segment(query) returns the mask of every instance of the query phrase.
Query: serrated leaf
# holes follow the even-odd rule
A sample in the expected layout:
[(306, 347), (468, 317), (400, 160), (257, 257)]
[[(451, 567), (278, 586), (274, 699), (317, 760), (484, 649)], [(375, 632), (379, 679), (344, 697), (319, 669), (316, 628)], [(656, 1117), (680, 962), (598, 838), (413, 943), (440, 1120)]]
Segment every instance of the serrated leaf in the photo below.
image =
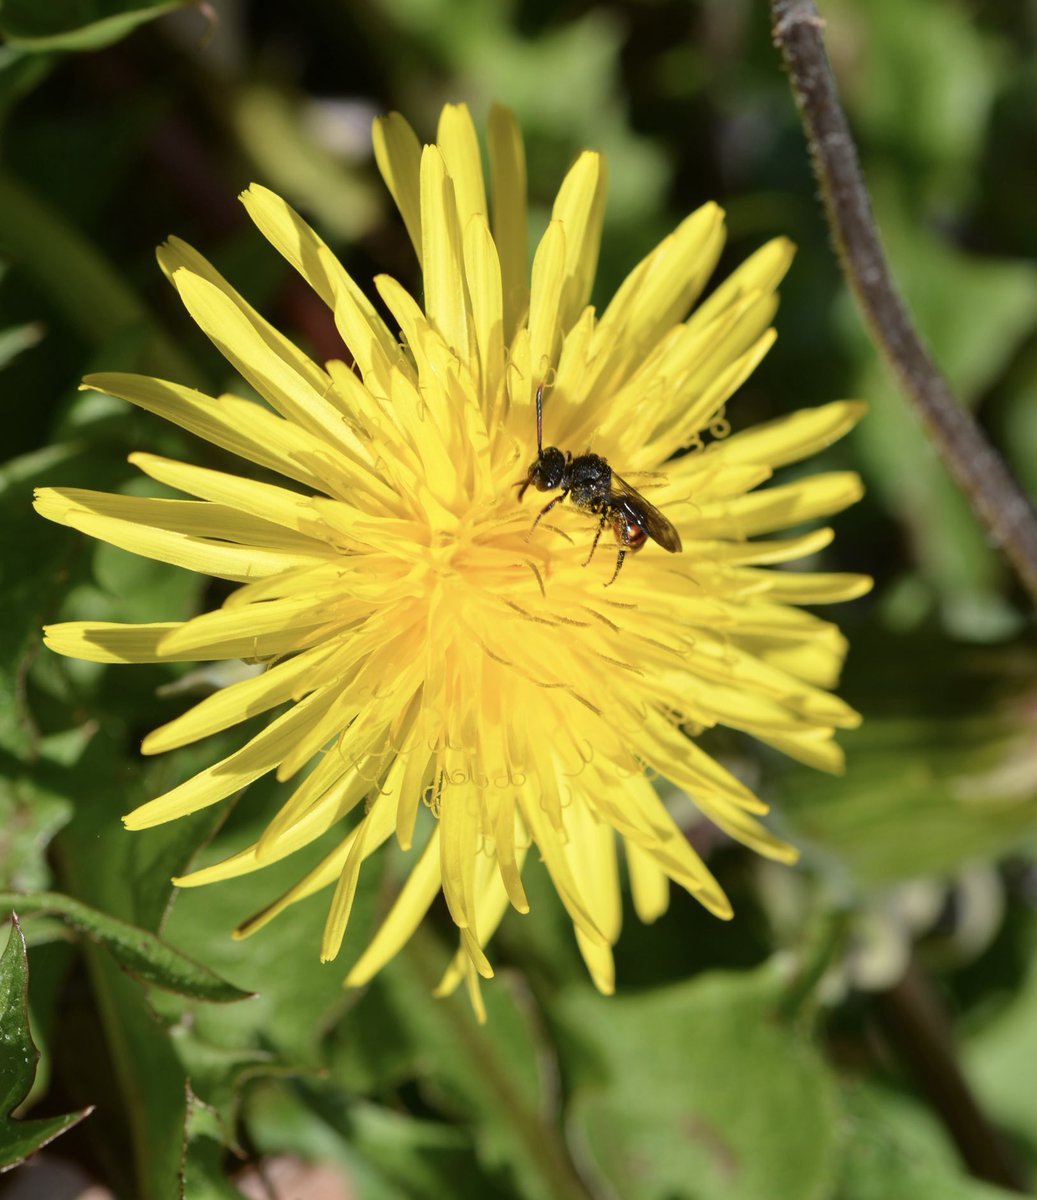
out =
[[(183, 1132), (186, 1115), (186, 1075), (171, 1044), (168, 1032), (157, 1022), (142, 988), (121, 971), (108, 955), (88, 943), (84, 953), (97, 1008), (102, 1015), (104, 1040), (110, 1055), (107, 1065), (110, 1079), (112, 1121), (101, 1143), (108, 1156), (108, 1175), (114, 1192), (141, 1200), (167, 1200), (174, 1195), (182, 1164)], [(80, 1063), (62, 1063), (63, 1068), (75, 1072)]]
[(189, 1086), (188, 1090), (181, 1173), (179, 1183), (179, 1200), (240, 1200), (241, 1192), (227, 1179), (223, 1166), (229, 1137), (217, 1114), (197, 1097)]
[[(170, 771), (191, 770), (212, 748), (196, 753), (189, 747), (171, 762), (154, 761), (142, 766), (128, 757), (122, 722), (133, 718), (126, 708), (126, 685), (140, 680), (147, 669), (139, 668), (108, 695), (93, 699), (91, 708), (100, 715), (101, 728), (66, 765), (65, 791), (75, 797), (74, 816), (58, 837), (54, 850), (66, 896), (123, 924), (105, 930), (136, 966), (161, 977), (169, 967), (160, 948), (157, 963), (149, 957), (154, 943), (138, 940), (140, 932), (158, 930), (172, 891), (170, 876), (183, 870), (196, 845), (210, 835), (218, 814), (211, 813), (140, 834), (129, 834), (120, 828), (118, 817), (140, 799), (162, 790)], [(105, 941), (92, 930), (80, 943), (99, 1046), (63, 1055), (54, 1072), (67, 1074), (80, 1086), (106, 1090), (106, 1106), (112, 1115), (97, 1146), (104, 1157), (106, 1178), (114, 1191), (138, 1200), (167, 1200), (176, 1194), (183, 1148), (186, 1074), (167, 1029), (155, 1016), (153, 997), (168, 995), (132, 980)], [(196, 976), (196, 962), (173, 962), (173, 976), (212, 995), (212, 976)], [(216, 995), (225, 994), (223, 980), (215, 986)], [(145, 703), (154, 704), (153, 685)], [(200, 1010), (223, 1006), (203, 1004)]]
[(192, 960), (148, 931), (129, 924), (60, 893), (48, 892), (29, 894), (1, 892), (0, 908), (21, 912), (46, 912), (58, 915), (72, 927), (100, 942), (112, 953), (122, 968), (142, 982), (194, 999), (225, 1003), (250, 998), (252, 994), (234, 986), (203, 965)]
[(28, 969), (24, 938), (16, 918), (12, 917), (8, 942), (0, 961), (0, 1172), (14, 1167), (92, 1112), (92, 1106), (59, 1116), (32, 1120), (15, 1120), (12, 1114), (28, 1095), (34, 1081), (39, 1054), (30, 1034), (27, 997)]

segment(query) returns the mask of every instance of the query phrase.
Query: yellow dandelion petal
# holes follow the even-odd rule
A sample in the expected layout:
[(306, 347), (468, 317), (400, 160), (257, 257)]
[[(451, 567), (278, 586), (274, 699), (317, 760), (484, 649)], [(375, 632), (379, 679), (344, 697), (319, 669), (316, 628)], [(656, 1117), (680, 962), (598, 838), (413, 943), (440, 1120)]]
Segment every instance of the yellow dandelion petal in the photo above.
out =
[(421, 145), (412, 128), (402, 115), (394, 112), (376, 120), (373, 127), (373, 141), (376, 163), (402, 217), (419, 261), (422, 255), (420, 192), (420, 171)]
[(755, 632), (747, 629), (740, 639), (742, 644), (761, 659), (795, 677), (822, 688), (835, 687), (847, 647), (846, 640), (835, 626), (793, 609), (757, 604), (754, 613), (756, 624)]
[(716, 505), (703, 505), (699, 514), (698, 528), (712, 535), (721, 534), (738, 539), (765, 533), (837, 512), (859, 500), (864, 490), (858, 475), (851, 472), (831, 472), (805, 478), (794, 483), (751, 493)]
[(521, 913), (527, 913), (530, 908), (521, 880), (521, 871), (526, 849), (525, 832), (518, 821), (514, 792), (509, 789), (501, 796), (495, 822), (495, 857), (505, 891), (512, 906)]
[(179, 627), (179, 623), (169, 622), (134, 625), (123, 625), (118, 623), (85, 621), (61, 623), (44, 627), (44, 642), (48, 648), (59, 654), (88, 661), (108, 663), (138, 663), (168, 661), (191, 661), (197, 657), (192, 650), (181, 656), (162, 654), (158, 648), (168, 635)]
[(795, 251), (793, 244), (786, 238), (777, 238), (767, 243), (747, 259), (701, 303), (687, 323), (691, 326), (703, 326), (714, 320), (723, 310), (748, 294), (755, 292), (770, 292), (775, 289), (790, 267)]
[(641, 774), (627, 778), (623, 791), (614, 798), (605, 796), (600, 790), (595, 792), (595, 806), (622, 835), (628, 856), (632, 848), (640, 849), (665, 873), (666, 877), (684, 888), (717, 916), (727, 920), (732, 914), (732, 909), (720, 885), (687, 840), (645, 776)]
[(780, 602), (795, 604), (826, 604), (853, 600), (867, 593), (871, 587), (870, 577), (852, 573), (790, 572), (768, 573), (767, 588), (772, 597)]
[[(770, 319), (769, 305), (765, 300), (760, 307), (750, 306), (747, 326), (736, 326), (725, 340), (725, 354), (714, 358), (718, 372), (713, 378), (699, 370), (681, 383), (686, 391), (689, 406), (671, 428), (660, 427), (644, 453), (662, 457), (674, 453), (686, 442), (710, 425), (719, 409), (747, 379), (772, 346), (776, 336), (773, 330), (766, 330), (743, 352), (742, 347), (748, 335), (755, 335), (757, 327)], [(738, 357), (723, 366), (721, 359), (738, 350)]]
[(445, 105), (441, 114), (437, 131), (437, 143), (442, 154), (446, 171), (452, 182), (459, 227), (463, 232), (474, 215), (486, 216), (488, 212), (484, 177), (476, 129), (466, 105)]
[(274, 666), (260, 674), (224, 687), (172, 721), (148, 734), (141, 746), (142, 753), (153, 755), (186, 745), (256, 716), (290, 700), (297, 700), (322, 682), (321, 667), (330, 656), (330, 647), (318, 646)]
[(577, 925), (575, 932), (577, 943), (582, 957), (595, 986), (603, 995), (612, 995), (615, 990), (615, 966), (611, 946), (593, 940), (584, 933), (581, 927)]
[(346, 976), (345, 983), (349, 986), (361, 986), (371, 980), (404, 946), (418, 927), (441, 888), (439, 830), (438, 826), (433, 831), (417, 862), (411, 869), (398, 897), (373, 938)]
[(324, 756), (313, 771), (302, 781), (267, 825), (252, 851), (257, 864), (266, 865), (279, 861), (319, 836), (371, 794), (380, 765), (372, 756), (362, 754), (348, 762), (332, 751)]
[(525, 821), (540, 851), (553, 883), (575, 926), (588, 938), (606, 945), (608, 940), (598, 925), (596, 915), (590, 911), (566, 860), (563, 838), (544, 813), (536, 799), (531, 799), (521, 807)]
[(351, 910), (363, 861), (377, 850), (391, 836), (395, 823), (395, 807), (398, 800), (398, 791), (403, 774), (402, 762), (398, 760), (368, 811), (355, 829), (329, 909), (320, 954), (322, 961), (329, 961), (335, 958), (340, 950)]
[(622, 909), (615, 833), (612, 826), (598, 818), (589, 804), (582, 797), (569, 805), (565, 811), (566, 839), (564, 844), (566, 855), (574, 880), (596, 916), (596, 923), (610, 945), (619, 939), (622, 920)]
[[(258, 647), (265, 635), (274, 636), (288, 631), (296, 637), (296, 648), (302, 649), (308, 632), (315, 636), (326, 625), (329, 602), (334, 594), (330, 587), (325, 595), (319, 595), (312, 592), (245, 606), (226, 607), (200, 616), (175, 627), (160, 644), (160, 650), (175, 654), (190, 650), (200, 659), (222, 657), (221, 648), (228, 643), (245, 643), (250, 636)], [(357, 605), (340, 605), (339, 608), (357, 610)], [(258, 653), (250, 657), (262, 657)]]
[(701, 556), (711, 558), (718, 562), (742, 566), (780, 564), (818, 553), (830, 544), (835, 536), (832, 528), (820, 528), (794, 538), (780, 538), (743, 542), (711, 542), (694, 544), (688, 547), (693, 553), (697, 546)]
[(499, 105), (494, 105), (490, 111), (488, 127), (488, 145), (493, 209), (492, 230), (501, 263), (505, 345), (512, 342), (527, 311), (529, 301), (526, 161), (521, 133), (512, 112)]
[(832, 738), (833, 728), (816, 727), (798, 730), (785, 734), (771, 732), (758, 734), (760, 740), (792, 758), (816, 769), (835, 774), (841, 773), (845, 766), (842, 748)]
[(127, 829), (149, 828), (198, 811), (228, 797), (275, 768), (281, 761), (300, 733), (332, 700), (325, 692), (317, 692), (303, 699), (290, 710), (270, 723), (264, 731), (253, 738), (240, 750), (218, 762), (167, 793), (140, 806), (123, 819)]
[(715, 267), (724, 243), (723, 212), (711, 202), (689, 216), (634, 268), (624, 281), (602, 314), (589, 357), (599, 369), (594, 385), (608, 388), (614, 371), (630, 369), (654, 349), (660, 338), (684, 319), (691, 305), (701, 292)]
[(460, 227), (453, 180), (448, 173), (442, 152), (435, 146), (427, 146), (422, 153), (420, 176), (422, 223), (422, 268), (426, 310), (429, 320), (463, 362), (468, 363), (470, 356), (470, 316), (466, 297)]
[(606, 174), (604, 159), (598, 153), (583, 151), (565, 177), (552, 210), (551, 218), (564, 235), (565, 256), (563, 289), (558, 304), (558, 323), (563, 332), (572, 325), (590, 298), (598, 259), (605, 204)]
[[(253, 184), (240, 197), (250, 217), (268, 240), (302, 276), (332, 310), (337, 312), (339, 300), (347, 296), (358, 313), (367, 337), (348, 342), (354, 356), (369, 341), (391, 360), (397, 360), (395, 338), (361, 288), (349, 275), (323, 241), (289, 204), (274, 193), (258, 184)], [(358, 357), (357, 362), (366, 378), (369, 366)]]
[[(243, 513), (293, 532), (284, 534), (287, 543), (308, 548), (315, 556), (332, 552), (327, 543), (338, 530), (363, 513), (362, 509), (338, 500), (331, 502), (341, 514), (335, 524), (329, 523), (330, 506), (317, 507), (311, 498), (277, 486), (142, 453), (129, 455), (129, 461), (155, 480), (193, 496)], [(214, 518), (212, 525), (214, 531), (223, 528)]]
[(778, 286), (794, 255), (787, 239), (769, 241), (699, 303), (724, 246), (723, 212), (707, 203), (633, 267), (600, 316), (590, 304), (605, 206), (605, 160), (586, 150), (565, 176), (529, 269), (525, 154), (514, 116), (498, 106), (489, 114), (487, 186), (475, 125), (464, 105), (444, 108), (435, 144), (424, 147), (398, 113), (375, 122), (374, 155), (416, 251), (422, 300), (393, 278), (377, 276), (378, 306), (301, 216), (275, 194), (255, 184), (240, 197), (255, 225), (327, 305), (349, 353), (318, 364), (256, 311), (197, 251), (175, 237), (158, 250), (159, 263), (195, 321), (261, 400), (207, 395), (173, 382), (114, 372), (89, 376), (82, 385), (136, 404), (279, 478), (259, 480), (138, 452), (130, 462), (182, 498), (115, 496), (73, 488), (42, 488), (35, 501), (41, 515), (133, 553), (232, 581), (221, 607), (185, 621), (137, 625), (84, 621), (48, 625), (44, 641), (56, 653), (103, 663), (246, 659), (256, 667), (145, 737), (144, 753), (165, 753), (267, 713), (269, 723), (233, 752), (127, 815), (126, 826), (141, 830), (217, 804), (267, 774), (285, 786), (280, 805), (251, 845), (174, 881), (195, 888), (264, 869), (338, 831), (324, 858), (234, 933), (249, 937), (304, 897), (330, 890), (320, 957), (331, 960), (342, 950), (365, 862), (394, 836), (408, 878), (345, 982), (363, 985), (402, 948), (440, 894), (458, 931), (437, 995), (464, 986), (478, 1018), (485, 1019), (481, 982), (494, 974), (487, 947), (509, 908), (530, 911), (522, 871), (531, 853), (542, 862), (568, 915), (592, 980), (606, 994), (616, 986), (612, 948), (621, 934), (621, 849), (639, 918), (657, 920), (675, 883), (723, 920), (732, 906), (674, 815), (683, 803), (759, 854), (792, 863), (797, 853), (766, 826), (767, 804), (695, 740), (699, 731), (726, 725), (825, 772), (843, 769), (836, 733), (860, 720), (833, 692), (847, 647), (837, 627), (798, 607), (852, 600), (870, 585), (855, 573), (773, 569), (818, 553), (832, 540), (830, 528), (785, 530), (838, 512), (862, 494), (858, 476), (839, 470), (770, 483), (773, 473), (842, 437), (865, 411), (858, 401), (840, 401), (745, 429), (732, 398), (773, 342)]
[(191, 316), (240, 374), (284, 417), (333, 446), (354, 444), (354, 440), (340, 413), (327, 401), (327, 389), (315, 387), (311, 375), (298, 370), (293, 356), (287, 356), (269, 342), (224, 289), (182, 267), (174, 273), (173, 282)]
[(300, 538), (286, 538), (279, 528), (251, 515), (220, 506), (184, 501), (128, 497), (77, 489), (39, 489), (33, 505), (42, 516), (130, 552), (198, 572), (236, 581), (278, 574), (307, 565), (327, 553), (327, 546)]
[(463, 244), (465, 273), (471, 304), (481, 388), (488, 424), (493, 425), (500, 399), (499, 394), (504, 384), (504, 302), (500, 260), (496, 245), (483, 215), (477, 213), (465, 225)]
[(625, 854), (630, 878), (632, 899), (638, 918), (645, 923), (652, 923), (667, 911), (669, 904), (669, 877), (652, 856), (630, 841), (625, 844)]
[(741, 842), (768, 858), (787, 863), (794, 863), (798, 858), (798, 850), (773, 834), (761, 823), (746, 813), (723, 804), (696, 797), (696, 802), (709, 819), (736, 840)]
[(288, 421), (253, 402), (234, 396), (211, 397), (192, 389), (166, 381), (128, 374), (106, 373), (87, 376), (82, 386), (126, 400), (160, 416), (234, 454), (315, 489), (327, 489), (343, 464), (340, 454)]
[[(566, 281), (566, 235), (561, 222), (552, 219), (539, 244), (534, 258), (532, 270), (528, 329), (529, 345), (529, 361), (537, 379), (526, 378), (531, 386), (542, 380), (561, 342), (562, 334), (559, 319)], [(533, 385), (528, 392), (532, 395)]]
[(483, 978), (493, 978), (493, 969), (481, 949), (495, 932), (508, 907), (508, 897), (492, 859), (482, 854), (475, 861), (474, 893), (480, 915), (480, 931), (476, 938), (469, 929), (460, 930), (461, 946), (436, 987), (435, 996), (450, 995), (462, 981), (471, 984), (472, 973)]
[(163, 271), (174, 286), (179, 286), (176, 277), (178, 271), (185, 270), (189, 276), (197, 277), (219, 290), (276, 355), (298, 372), (320, 396), (329, 395), (330, 379), (321, 367), (295, 347), (293, 343), (260, 315), (215, 269), (203, 256), (179, 238), (172, 237), (157, 251), (157, 259)]
[(860, 401), (837, 401), (814, 409), (802, 410), (738, 433), (710, 448), (712, 453), (722, 456), (725, 462), (763, 462), (775, 467), (802, 459), (819, 451), (846, 434), (866, 412), (867, 405)]

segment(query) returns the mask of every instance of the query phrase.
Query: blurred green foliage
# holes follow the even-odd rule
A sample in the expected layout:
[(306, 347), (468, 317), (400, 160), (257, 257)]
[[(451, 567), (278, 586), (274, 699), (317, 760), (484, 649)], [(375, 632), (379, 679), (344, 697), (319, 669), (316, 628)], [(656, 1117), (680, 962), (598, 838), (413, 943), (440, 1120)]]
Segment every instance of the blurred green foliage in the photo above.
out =
[[(1034, 715), (1037, 710), (1032, 616), (877, 361), (838, 274), (764, 3), (747, 0), (508, 0), (311, 0), (291, 6), (251, 0), (186, 7), (161, 0), (4, 1), (0, 45), (0, 359), (7, 463), (0, 470), (0, 889), (60, 895), (17, 902), (28, 938), (28, 1009), (43, 1055), (39, 1071), (11, 1069), (34, 1058), (22, 1001), (26, 963), (16, 931), (3, 957), (1, 1162), (12, 1163), (65, 1128), (55, 1152), (131, 1200), (233, 1196), (239, 1166), (280, 1156), (329, 1163), (366, 1197), (616, 1197), (703, 1200), (977, 1200), (1004, 1192), (965, 1170), (1025, 1186), (1037, 1166), (1037, 1111), (1031, 1080), (1037, 1026)], [(734, 427), (844, 395), (868, 398), (872, 416), (825, 460), (862, 471), (869, 496), (843, 518), (825, 568), (871, 571), (876, 593), (836, 612), (853, 646), (844, 694), (865, 713), (841, 780), (813, 775), (731, 737), (711, 747), (771, 796), (805, 863), (779, 872), (714, 839), (705, 846), (739, 913), (732, 925), (715, 922), (683, 895), (654, 927), (629, 922), (618, 950), (619, 997), (593, 994), (539, 865), (528, 868), (533, 915), (508, 918), (493, 949), (501, 974), (486, 991), (490, 1023), (478, 1028), (463, 1000), (429, 997), (451, 940), (445, 912), (361, 995), (339, 984), (401, 872), (393, 854), (365, 870), (343, 962), (316, 962), (324, 899), (316, 896), (246, 943), (228, 933), (299, 874), (296, 864), (174, 899), (167, 881), (197, 854), (219, 857), (247, 843), (274, 803), (274, 788), (256, 786), (221, 826), (211, 814), (131, 837), (117, 817), (212, 759), (212, 746), (141, 764), (136, 745), (205, 681), (176, 666), (118, 670), (58, 659), (41, 650), (38, 627), (57, 618), (182, 619), (214, 599), (202, 581), (88, 542), (31, 515), (31, 487), (43, 483), (131, 490), (126, 454), (139, 448), (224, 466), (219, 453), (107, 398), (76, 391), (87, 370), (139, 370), (218, 389), (229, 372), (179, 309), (154, 263), (153, 246), (170, 232), (194, 242), (278, 325), (323, 358), (341, 349), (327, 315), (250, 228), (234, 198), (254, 178), (278, 190), (316, 223), (359, 280), (385, 270), (413, 285), (417, 267), (371, 162), (370, 117), (398, 108), (429, 138), (442, 102), (465, 99), (481, 120), (493, 99), (513, 107), (527, 136), (533, 230), (540, 230), (564, 168), (586, 144), (608, 153), (610, 196), (596, 299), (605, 301), (633, 263), (694, 206), (715, 198), (727, 209), (730, 237), (721, 272), (773, 234), (790, 234), (801, 247), (778, 317), (779, 344), (728, 411)], [(961, 0), (826, 0), (826, 36), (896, 275), (937, 358), (1027, 487), (1037, 485), (1037, 10), (1005, 0), (969, 7)], [(951, 1100), (934, 1097), (929, 1064), (890, 1041), (890, 1011), (910, 1016), (899, 974), (913, 959), (947, 1021), (942, 1050), (992, 1123), (977, 1134), (1008, 1166), (976, 1168)], [(861, 971), (861, 949), (881, 926), (886, 969)], [(919, 879), (933, 901), (924, 920), (904, 900)], [(30, 1121), (5, 1119), (29, 1091)], [(983, 906), (963, 880), (988, 880)]]

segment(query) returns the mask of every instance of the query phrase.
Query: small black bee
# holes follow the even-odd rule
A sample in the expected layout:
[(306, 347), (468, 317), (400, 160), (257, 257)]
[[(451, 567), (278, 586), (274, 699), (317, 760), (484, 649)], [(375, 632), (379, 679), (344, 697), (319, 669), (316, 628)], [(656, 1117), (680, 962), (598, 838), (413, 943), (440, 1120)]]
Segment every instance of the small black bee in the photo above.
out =
[(538, 456), (529, 468), (527, 478), (518, 485), (520, 502), (530, 484), (543, 491), (561, 488), (560, 494), (552, 499), (537, 515), (532, 528), (558, 503), (569, 497), (577, 509), (598, 516), (600, 520), (585, 566), (589, 564), (605, 526), (611, 525), (619, 547), (615, 570), (605, 587), (611, 585), (617, 578), (627, 553), (634, 553), (641, 549), (649, 536), (671, 554), (683, 550), (680, 536), (671, 522), (657, 509), (613, 471), (605, 458), (589, 452), (574, 458), (570, 452), (542, 445), (542, 394), (545, 386), (542, 382), (536, 392), (537, 440)]

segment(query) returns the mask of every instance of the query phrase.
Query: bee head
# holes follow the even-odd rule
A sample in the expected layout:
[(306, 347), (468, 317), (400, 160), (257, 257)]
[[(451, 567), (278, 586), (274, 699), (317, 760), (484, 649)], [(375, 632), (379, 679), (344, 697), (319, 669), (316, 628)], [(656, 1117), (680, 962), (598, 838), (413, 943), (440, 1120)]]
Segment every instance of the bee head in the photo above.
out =
[(530, 465), (528, 474), (527, 485), (531, 484), (541, 491), (546, 491), (560, 487), (565, 472), (566, 458), (562, 451), (555, 447), (548, 447), (541, 450), (536, 460)]

